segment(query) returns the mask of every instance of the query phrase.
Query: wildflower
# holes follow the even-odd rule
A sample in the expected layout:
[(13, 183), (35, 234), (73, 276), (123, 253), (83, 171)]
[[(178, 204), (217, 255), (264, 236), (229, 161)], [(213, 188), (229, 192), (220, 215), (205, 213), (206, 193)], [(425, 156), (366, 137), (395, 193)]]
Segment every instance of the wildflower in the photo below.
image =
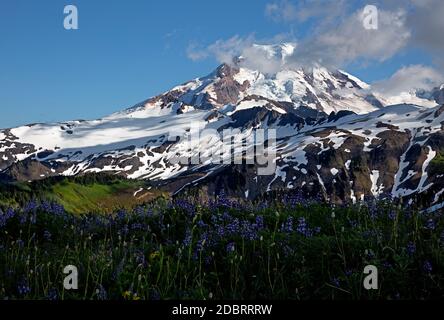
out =
[(231, 242), (227, 245), (226, 250), (228, 253), (236, 251), (235, 250), (235, 246), (234, 242)]
[(409, 256), (413, 256), (415, 254), (416, 250), (416, 246), (413, 242), (409, 242), (407, 245), (406, 249), (407, 253)]
[(426, 223), (426, 224), (425, 228), (429, 230), (434, 230), (436, 226), (434, 221), (432, 220), (434, 219), (428, 219)]
[(297, 232), (306, 237), (310, 237), (312, 234), (312, 232), (308, 226), (305, 218), (304, 217), (300, 217), (298, 220)]
[(294, 232), (293, 231), (293, 216), (292, 218), (291, 216), (287, 218), (286, 222), (281, 225), (281, 232), (290, 233)]
[(47, 295), (47, 299), (53, 301), (58, 299), (58, 293), (56, 289), (55, 288), (51, 288), (51, 290), (50, 288)]
[(160, 255), (158, 251), (156, 251), (150, 254), (150, 260), (153, 260), (160, 256)]
[(190, 229), (187, 229), (185, 235), (185, 237), (183, 241), (183, 246), (185, 247), (189, 247), (191, 245), (192, 241), (192, 233)]
[(37, 209), (37, 204), (35, 200), (32, 200), (26, 204), (23, 209), (24, 213), (35, 212)]
[(434, 270), (433, 269), (432, 265), (430, 261), (425, 261), (423, 265), (423, 271), (428, 274), (432, 274), (430, 273)]
[(232, 222), (227, 225), (226, 230), (230, 234), (234, 234), (238, 233), (240, 228), (240, 224), (239, 219), (235, 218)]
[(106, 300), (107, 298), (107, 293), (105, 289), (102, 285), (99, 285), (97, 289), (96, 290), (97, 299), (100, 300)]
[(127, 212), (124, 210), (119, 210), (117, 213), (116, 219), (119, 220), (125, 220), (126, 216), (127, 216)]
[(255, 230), (255, 226), (247, 221), (243, 221), (240, 230), (240, 234), (242, 238), (246, 239), (251, 241), (257, 239), (258, 235), (257, 236), (257, 231)]
[(31, 289), (27, 283), (28, 282), (24, 279), (23, 279), (18, 283), (17, 288), (18, 294), (22, 296), (25, 296), (31, 292)]
[(27, 215), (23, 214), (22, 213), (19, 217), (19, 222), (22, 226), (23, 225), (27, 222)]
[(257, 216), (255, 220), (255, 227), (259, 230), (265, 229), (264, 228), (264, 220), (263, 216)]
[(203, 229), (203, 228), (207, 227), (207, 225), (203, 220), (199, 220), (197, 223), (197, 225), (198, 227)]
[(134, 223), (136, 224), (131, 224), (131, 225), (130, 229), (134, 231), (135, 230), (143, 230), (143, 228), (142, 224), (138, 223)]
[(135, 260), (138, 265), (142, 266), (146, 266), (146, 261), (145, 256), (143, 252), (144, 251), (139, 250), (135, 252)]
[(51, 241), (52, 236), (50, 232), (47, 230), (45, 230), (43, 236), (46, 241)]
[(203, 233), (201, 237), (198, 242), (197, 241), (196, 248), (197, 252), (202, 252), (204, 249), (205, 245), (209, 240), (208, 233), (206, 232), (204, 233)]
[(388, 215), (389, 219), (393, 221), (394, 220), (396, 219), (396, 212), (392, 210), (391, 210)]
[(335, 277), (336, 278), (332, 278), (331, 281), (331, 282), (334, 286), (339, 288), (340, 286), (340, 281), (339, 279)]
[(122, 294), (122, 295), (124, 299), (128, 300), (131, 296), (131, 292), (128, 290), (126, 291)]

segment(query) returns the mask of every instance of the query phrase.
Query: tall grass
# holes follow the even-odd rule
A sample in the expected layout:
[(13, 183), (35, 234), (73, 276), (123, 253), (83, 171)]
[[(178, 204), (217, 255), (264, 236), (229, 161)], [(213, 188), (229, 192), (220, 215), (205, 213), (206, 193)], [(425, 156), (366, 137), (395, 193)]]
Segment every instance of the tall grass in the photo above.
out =
[[(215, 202), (199, 204), (178, 200), (169, 203), (159, 202), (134, 209), (131, 213), (123, 210), (107, 215), (87, 214), (80, 216), (69, 215), (60, 205), (52, 203), (31, 203), (20, 210), (9, 210), (0, 213), (0, 298), (6, 299), (304, 299), (425, 299), (444, 296), (443, 224), (440, 214), (424, 215), (409, 208), (402, 208), (387, 202), (363, 203), (358, 205), (339, 207), (297, 199), (269, 204), (240, 204), (222, 198)], [(63, 287), (63, 270), (66, 265), (75, 265), (79, 271), (79, 289), (67, 291)], [(379, 271), (379, 290), (369, 290), (363, 288), (364, 267), (369, 264), (377, 266)]]

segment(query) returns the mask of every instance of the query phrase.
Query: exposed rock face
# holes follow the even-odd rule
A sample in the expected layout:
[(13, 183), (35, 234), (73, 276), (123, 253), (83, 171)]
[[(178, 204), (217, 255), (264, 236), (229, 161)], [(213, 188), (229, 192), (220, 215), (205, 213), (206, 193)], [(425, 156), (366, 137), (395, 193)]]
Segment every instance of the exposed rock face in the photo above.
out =
[[(308, 196), (321, 197), (337, 202), (354, 201), (387, 195), (409, 198), (422, 195), (432, 203), (440, 200), (444, 195), (444, 106), (428, 107), (404, 104), (387, 107), (358, 79), (339, 71), (331, 72), (321, 68), (305, 73), (301, 70), (287, 70), (270, 78), (257, 72), (230, 65), (222, 65), (209, 76), (191, 81), (124, 111), (96, 121), (74, 121), (56, 124), (37, 124), (0, 131), (0, 179), (16, 181), (36, 180), (55, 175), (77, 175), (92, 172), (107, 172), (134, 179), (150, 179), (161, 187), (173, 193), (187, 192), (196, 189), (210, 197), (223, 189), (231, 196), (253, 199), (270, 192), (283, 192), (299, 190)], [(257, 129), (275, 130), (277, 142), (265, 139), (266, 150), (276, 152), (271, 161), (273, 168), (271, 174), (261, 175), (257, 157), (247, 155), (247, 150), (255, 150), (254, 135)], [(225, 148), (221, 137), (225, 129), (233, 130), (231, 138), (234, 148), (230, 157), (238, 160), (226, 163), (210, 158)], [(212, 131), (189, 143), (196, 127)], [(433, 99), (440, 101), (442, 91), (433, 94)]]

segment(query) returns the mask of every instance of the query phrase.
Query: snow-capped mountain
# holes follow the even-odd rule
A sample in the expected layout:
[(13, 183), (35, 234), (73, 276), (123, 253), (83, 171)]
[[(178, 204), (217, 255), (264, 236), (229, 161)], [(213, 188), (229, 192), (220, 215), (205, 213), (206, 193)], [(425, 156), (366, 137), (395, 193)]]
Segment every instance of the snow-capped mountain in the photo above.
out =
[[(444, 169), (440, 160), (444, 152), (444, 107), (438, 106), (442, 101), (442, 87), (431, 92), (397, 97), (396, 102), (371, 91), (371, 86), (343, 71), (316, 67), (309, 70), (286, 68), (272, 75), (249, 69), (242, 65), (241, 57), (236, 65), (223, 64), (208, 76), (193, 80), (127, 109), (98, 120), (30, 125), (0, 130), (0, 172), (4, 180), (34, 180), (57, 175), (76, 175), (91, 172), (108, 172), (134, 179), (149, 179), (174, 194), (195, 187), (210, 195), (223, 188), (233, 196), (252, 198), (274, 190), (300, 190), (310, 195), (322, 194), (333, 201), (351, 201), (388, 194), (399, 196), (428, 195), (432, 202), (439, 200), (444, 191)], [(197, 142), (190, 143), (186, 138), (196, 126), (219, 133), (228, 128), (233, 129), (234, 144), (240, 147), (250, 140), (256, 129), (275, 129), (277, 136), (274, 173), (267, 175), (258, 175), (258, 165), (249, 163), (213, 163), (211, 159), (195, 164), (178, 163), (177, 157), (191, 158), (216, 153), (225, 147), (223, 141), (211, 134), (202, 136)], [(261, 48), (283, 59), (293, 49), (289, 45), (279, 47), (280, 51), (267, 47)], [(241, 152), (238, 157), (247, 161)]]

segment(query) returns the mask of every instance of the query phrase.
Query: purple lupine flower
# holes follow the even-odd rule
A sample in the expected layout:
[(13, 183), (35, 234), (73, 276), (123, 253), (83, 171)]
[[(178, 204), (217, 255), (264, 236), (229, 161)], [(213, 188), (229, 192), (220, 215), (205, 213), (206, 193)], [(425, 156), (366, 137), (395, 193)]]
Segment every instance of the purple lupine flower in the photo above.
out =
[(434, 219), (428, 219), (426, 223), (426, 224), (425, 228), (429, 230), (434, 230), (436, 226), (434, 221), (432, 220)]
[(196, 213), (196, 209), (194, 205), (187, 201), (182, 199), (177, 199), (174, 204), (180, 209), (185, 211), (189, 217), (194, 217), (195, 213)]
[(25, 296), (31, 292), (31, 289), (28, 284), (26, 280), (24, 279), (23, 279), (18, 283), (17, 288), (18, 294), (21, 296)]
[(441, 245), (444, 245), (444, 230), (440, 235), (440, 241)]
[(127, 212), (124, 210), (120, 210), (117, 212), (116, 219), (119, 220), (124, 220), (127, 216)]
[(293, 217), (289, 216), (285, 222), (281, 225), (281, 232), (290, 233), (294, 232), (293, 231)]
[(56, 289), (55, 288), (51, 288), (51, 290), (50, 288), (47, 295), (47, 299), (53, 301), (58, 299), (58, 293)]
[(240, 223), (238, 218), (236, 218), (226, 226), (226, 231), (230, 234), (237, 234), (239, 231), (240, 227)]
[(235, 251), (235, 243), (233, 242), (231, 242), (227, 244), (226, 249), (227, 252), (230, 253)]
[(0, 227), (2, 227), (6, 226), (7, 222), (15, 216), (15, 212), (12, 208), (8, 208), (4, 214), (1, 210), (0, 213)]
[(27, 215), (25, 214), (21, 214), (19, 217), (19, 222), (22, 226), (23, 225), (27, 222)]
[(391, 210), (388, 215), (389, 219), (393, 221), (394, 220), (396, 219), (396, 212), (392, 210)]
[(207, 225), (203, 220), (199, 220), (197, 223), (197, 226), (202, 229), (207, 227)]
[(332, 278), (331, 281), (331, 283), (336, 287), (340, 288), (340, 281), (339, 279), (335, 277), (336, 278)]
[(135, 253), (135, 260), (138, 266), (139, 265), (145, 266), (147, 265), (147, 261), (146, 260), (145, 255), (142, 250), (137, 250)]
[(304, 217), (300, 217), (298, 220), (297, 232), (306, 237), (308, 237), (312, 236), (312, 233), (308, 226), (305, 218)]
[(407, 253), (409, 256), (413, 256), (415, 254), (416, 250), (416, 246), (413, 242), (409, 242), (407, 245), (406, 249)]
[(185, 235), (185, 237), (182, 244), (183, 244), (184, 247), (189, 247), (191, 245), (192, 241), (192, 233), (190, 229), (187, 229)]
[(97, 299), (100, 300), (107, 300), (108, 296), (106, 291), (104, 287), (101, 285), (100, 284), (96, 290)]
[(242, 221), (242, 223), (240, 229), (240, 234), (242, 238), (248, 240), (252, 241), (258, 238), (258, 235), (255, 227), (248, 221)]
[(263, 216), (259, 215), (260, 216), (256, 216), (255, 223), (255, 227), (258, 229), (256, 230), (260, 230), (264, 229), (264, 220)]
[(46, 241), (51, 241), (52, 235), (48, 230), (45, 230), (43, 236)]
[(37, 213), (35, 211), (31, 214), (30, 219), (30, 223), (32, 224), (36, 224), (37, 220)]
[(376, 206), (373, 202), (369, 204), (369, 215), (371, 220), (375, 220), (376, 219), (378, 215), (378, 211)]
[(132, 223), (130, 229), (134, 231), (137, 230), (143, 230), (143, 225), (140, 223), (134, 223), (133, 225)]
[(204, 260), (205, 265), (208, 266), (213, 262), (213, 257), (210, 255), (209, 255), (205, 257)]
[(222, 219), (226, 222), (228, 222), (232, 220), (232, 218), (230, 214), (226, 211), (224, 211), (224, 213), (222, 215)]
[(32, 200), (26, 204), (23, 209), (24, 213), (26, 213), (35, 212), (37, 209), (38, 208), (37, 203), (35, 200)]
[(218, 226), (216, 229), (216, 233), (218, 237), (223, 238), (225, 237), (226, 233), (225, 227), (223, 226)]
[(209, 241), (209, 237), (207, 232), (204, 232), (201, 236), (201, 237), (197, 242), (196, 246), (196, 250), (197, 252), (201, 252), (203, 251), (205, 246)]
[(49, 213), (51, 213), (52, 209), (51, 211), (51, 205), (48, 201), (44, 201), (40, 203), (39, 209), (44, 212)]
[(433, 270), (433, 268), (431, 262), (427, 260), (427, 261), (424, 262), (423, 267), (423, 271), (428, 274), (431, 274)]
[(129, 231), (129, 228), (127, 224), (125, 224), (125, 226), (124, 224), (118, 232), (119, 234), (123, 235), (127, 235)]
[(7, 221), (6, 217), (4, 213), (0, 211), (0, 228), (2, 228), (6, 226)]

